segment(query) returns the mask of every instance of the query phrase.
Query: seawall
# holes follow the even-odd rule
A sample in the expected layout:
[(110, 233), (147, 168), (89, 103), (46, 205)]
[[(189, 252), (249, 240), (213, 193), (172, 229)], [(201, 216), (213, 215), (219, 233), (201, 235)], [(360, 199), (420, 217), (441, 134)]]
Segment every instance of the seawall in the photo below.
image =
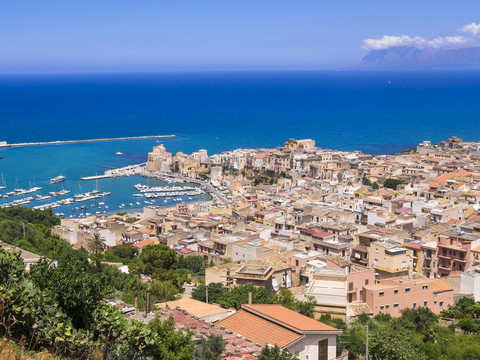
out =
[(8, 143), (4, 141), (0, 141), (0, 147), (20, 147), (30, 146), (53, 145), (72, 144), (79, 143), (102, 142), (114, 141), (129, 140), (145, 139), (154, 138), (171, 138), (177, 136), (172, 134), (173, 135), (158, 135), (140, 136), (128, 137), (106, 138), (95, 139), (73, 140), (66, 140), (41, 142), (21, 143), (8, 144)]

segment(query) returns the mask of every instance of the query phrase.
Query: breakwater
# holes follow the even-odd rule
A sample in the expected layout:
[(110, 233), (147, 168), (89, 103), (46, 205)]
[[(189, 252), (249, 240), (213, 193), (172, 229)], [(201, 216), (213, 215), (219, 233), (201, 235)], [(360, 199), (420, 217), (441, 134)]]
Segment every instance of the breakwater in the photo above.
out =
[(171, 138), (177, 136), (172, 134), (173, 135), (156, 135), (140, 136), (128, 137), (106, 138), (93, 139), (75, 140), (65, 140), (53, 141), (39, 142), (19, 143), (9, 144), (6, 142), (0, 142), (0, 147), (25, 147), (30, 146), (53, 145), (71, 144), (80, 143), (105, 142), (113, 141), (130, 140), (146, 139), (155, 138)]

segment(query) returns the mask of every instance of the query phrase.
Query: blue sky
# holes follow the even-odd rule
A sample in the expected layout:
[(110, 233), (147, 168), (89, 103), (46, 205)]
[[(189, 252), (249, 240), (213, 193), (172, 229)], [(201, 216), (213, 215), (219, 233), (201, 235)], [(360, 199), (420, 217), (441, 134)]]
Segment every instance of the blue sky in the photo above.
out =
[[(0, 0), (0, 73), (45, 72), (99, 72), (233, 70), (313, 70), (347, 68), (357, 64), (368, 48), (382, 48), (397, 44), (412, 44), (420, 46), (430, 46), (436, 38), (435, 46), (445, 46), (457, 42), (462, 46), (475, 46), (480, 32), (475, 25), (480, 22), (480, 1), (414, 0), (391, 1), (355, 0), (309, 1), (295, 0), (244, 0), (240, 1), (226, 0), (94, 0), (71, 1), (67, 0)], [(474, 26), (463, 31), (457, 29), (473, 22)], [(373, 40), (365, 46), (365, 39)]]

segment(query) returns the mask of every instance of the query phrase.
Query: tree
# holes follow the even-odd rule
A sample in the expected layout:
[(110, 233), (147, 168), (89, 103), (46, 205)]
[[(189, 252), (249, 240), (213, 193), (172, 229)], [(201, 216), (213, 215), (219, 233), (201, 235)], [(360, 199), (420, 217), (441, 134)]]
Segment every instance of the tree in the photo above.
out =
[(94, 234), (86, 239), (87, 243), (86, 245), (88, 250), (93, 253), (97, 254), (103, 251), (106, 247), (105, 239), (98, 233), (92, 233)]
[(285, 349), (281, 351), (277, 344), (273, 347), (271, 347), (267, 346), (263, 347), (259, 355), (258, 356), (258, 360), (298, 360), (298, 358), (293, 355)]
[(108, 290), (105, 285), (103, 276), (95, 272), (92, 265), (86, 265), (76, 261), (68, 262), (62, 265), (55, 267), (53, 263), (44, 259), (32, 266), (30, 276), (34, 284), (51, 297), (58, 303), (60, 308), (67, 314), (76, 328), (81, 328), (88, 329), (91, 325), (93, 312)]
[(281, 288), (279, 292), (275, 294), (271, 302), (276, 304), (280, 304), (285, 307), (294, 311), (296, 311), (303, 315), (313, 318), (314, 316), (314, 309), (316, 302), (313, 297), (309, 297), (306, 301), (302, 301), (295, 298), (291, 291), (286, 288)]
[(173, 276), (173, 268), (176, 263), (176, 252), (163, 244), (157, 244), (155, 245), (149, 245), (144, 248), (138, 258), (137, 265), (139, 270), (142, 274), (149, 275), (158, 280), (171, 280)]
[(218, 303), (223, 294), (227, 292), (227, 289), (224, 288), (222, 283), (211, 283), (208, 285), (200, 285), (195, 288), (192, 292), (192, 298), (199, 301), (206, 302), (206, 290), (208, 287), (208, 297), (209, 303)]
[(387, 178), (389, 179), (386, 179), (383, 185), (386, 188), (390, 188), (394, 190), (396, 190), (398, 185), (399, 185), (405, 182), (404, 181), (399, 179), (391, 178)]
[(135, 248), (135, 247), (123, 245), (117, 245), (112, 248), (113, 254), (117, 256), (122, 258), (131, 259), (135, 258), (138, 254), (138, 249)]
[(153, 280), (151, 287), (151, 293), (153, 297), (157, 301), (165, 302), (166, 301), (172, 301), (177, 299), (179, 294), (179, 290), (172, 281), (165, 281)]
[(371, 180), (365, 175), (363, 175), (362, 180), (362, 185), (371, 186), (372, 184)]
[(373, 359), (392, 360), (396, 360), (427, 359), (420, 350), (423, 343), (415, 337), (415, 333), (401, 328), (393, 328), (387, 325), (381, 325), (377, 331), (373, 331), (370, 337), (369, 351)]
[(222, 337), (213, 334), (209, 336), (207, 340), (202, 338), (201, 344), (198, 345), (195, 349), (195, 360), (221, 360), (222, 356), (221, 356), (225, 350), (225, 344)]
[(376, 190), (379, 189), (379, 185), (376, 181), (372, 184), (372, 188)]
[(194, 273), (200, 273), (204, 271), (205, 267), (205, 262), (203, 257), (201, 256), (189, 256), (185, 257), (182, 255), (180, 255), (177, 260), (177, 269), (185, 269), (190, 270)]
[(228, 291), (223, 294), (220, 298), (218, 302), (222, 307), (227, 308), (235, 308), (236, 310), (240, 309), (242, 304), (248, 304), (248, 293), (252, 291), (252, 299), (253, 303), (258, 304), (266, 304), (271, 303), (266, 290), (264, 287), (255, 287), (252, 285), (240, 285), (242, 286), (235, 287)]

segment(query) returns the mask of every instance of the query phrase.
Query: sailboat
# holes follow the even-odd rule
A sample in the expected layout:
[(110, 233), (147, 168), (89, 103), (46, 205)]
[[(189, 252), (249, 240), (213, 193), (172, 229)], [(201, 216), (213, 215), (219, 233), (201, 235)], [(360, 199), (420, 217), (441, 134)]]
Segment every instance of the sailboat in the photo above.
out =
[(7, 188), (4, 178), (3, 174), (2, 172), (1, 177), (0, 190), (6, 189)]

